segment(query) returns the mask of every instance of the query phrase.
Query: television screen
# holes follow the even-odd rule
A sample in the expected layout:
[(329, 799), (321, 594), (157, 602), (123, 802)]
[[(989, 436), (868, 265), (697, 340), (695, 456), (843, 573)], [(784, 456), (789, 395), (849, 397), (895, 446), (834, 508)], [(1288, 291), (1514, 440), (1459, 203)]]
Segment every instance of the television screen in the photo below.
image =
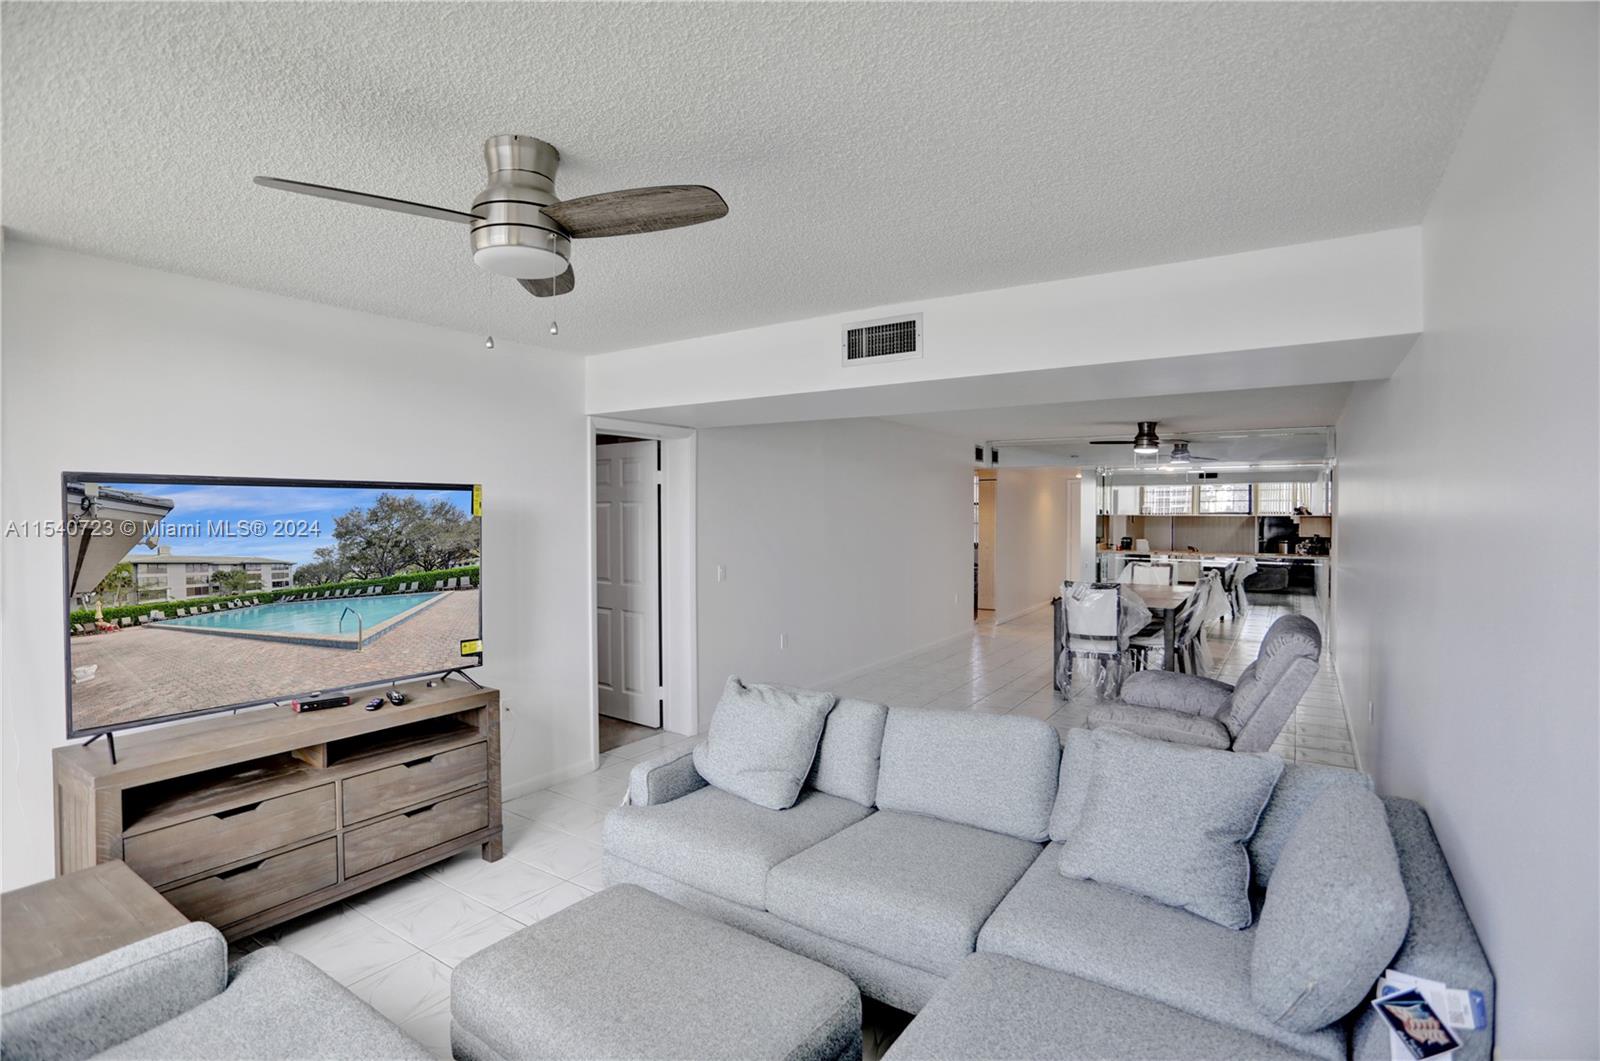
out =
[(475, 666), (481, 661), (480, 557), (481, 521), (474, 486), (115, 475), (68, 473), (63, 476), (69, 737)]

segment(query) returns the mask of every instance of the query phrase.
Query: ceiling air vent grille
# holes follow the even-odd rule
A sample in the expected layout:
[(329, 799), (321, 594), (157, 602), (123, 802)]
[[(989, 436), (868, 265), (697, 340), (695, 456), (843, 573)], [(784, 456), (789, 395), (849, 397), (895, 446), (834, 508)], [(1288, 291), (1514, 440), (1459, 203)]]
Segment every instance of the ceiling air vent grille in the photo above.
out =
[(902, 317), (862, 322), (845, 326), (842, 332), (842, 361), (846, 365), (868, 362), (923, 357), (923, 319), (921, 313)]

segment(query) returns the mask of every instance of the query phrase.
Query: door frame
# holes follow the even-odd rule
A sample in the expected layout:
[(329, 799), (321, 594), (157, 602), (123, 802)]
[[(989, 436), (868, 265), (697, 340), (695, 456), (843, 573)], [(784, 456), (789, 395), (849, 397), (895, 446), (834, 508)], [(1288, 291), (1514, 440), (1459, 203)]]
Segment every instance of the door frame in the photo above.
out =
[(589, 415), (586, 452), (588, 612), (587, 619), (588, 667), (588, 722), (594, 766), (598, 764), (599, 713), (598, 644), (594, 617), (598, 604), (596, 583), (595, 460), (596, 434), (624, 435), (660, 441), (662, 470), (660, 563), (661, 583), (661, 663), (663, 671), (662, 730), (689, 736), (698, 733), (697, 679), (696, 516), (696, 434), (694, 429)]

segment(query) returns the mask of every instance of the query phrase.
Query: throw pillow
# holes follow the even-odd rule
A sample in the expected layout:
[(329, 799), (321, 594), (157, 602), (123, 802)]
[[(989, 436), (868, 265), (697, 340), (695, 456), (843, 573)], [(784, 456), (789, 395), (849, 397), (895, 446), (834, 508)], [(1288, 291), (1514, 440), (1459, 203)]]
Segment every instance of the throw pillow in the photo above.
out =
[(1108, 730), (1094, 730), (1093, 772), (1078, 826), (1065, 841), (1059, 869), (1066, 876), (1114, 885), (1237, 930), (1248, 927), (1253, 919), (1249, 895), (1250, 863), (1244, 848), (1285, 765), (1281, 759), (1172, 744)]
[(710, 724), (706, 741), (694, 748), (693, 759), (696, 770), (709, 784), (763, 807), (778, 810), (787, 809), (796, 802), (813, 763), (827, 715), (837, 700), (833, 694), (795, 689), (777, 685), (747, 684), (735, 676), (729, 678)]
[(1093, 772), (1093, 733), (1087, 729), (1073, 728), (1065, 735), (1056, 797), (1049, 823), (1049, 839), (1058, 842), (1065, 841), (1078, 826)]
[(1297, 822), (1274, 869), (1252, 945), (1251, 996), (1260, 1011), (1280, 1026), (1306, 1034), (1324, 1027), (1361, 1005), (1404, 941), (1410, 918), (1410, 907), (1382, 800), (1372, 793), (1354, 785), (1329, 785)]

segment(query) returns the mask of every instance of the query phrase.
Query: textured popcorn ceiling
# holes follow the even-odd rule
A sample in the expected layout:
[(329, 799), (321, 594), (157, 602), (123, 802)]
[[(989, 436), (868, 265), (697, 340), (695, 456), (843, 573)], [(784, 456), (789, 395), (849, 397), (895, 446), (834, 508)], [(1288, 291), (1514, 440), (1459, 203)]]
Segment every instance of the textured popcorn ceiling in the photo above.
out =
[[(626, 6), (583, 4), (6, 3), (3, 14), (4, 218), (9, 234), (183, 273), (403, 318), (595, 352), (888, 303), (1366, 232), (1419, 222), (1509, 14), (1506, 4), (673, 4)], [(272, 192), (249, 183), (259, 172), (465, 209), (484, 183), (481, 141), (499, 131), (539, 135), (564, 153), (557, 192), (565, 197), (652, 183), (711, 183), (729, 200), (730, 217), (695, 229), (575, 243), (576, 293), (539, 302), (472, 266), (464, 226)], [(546, 334), (552, 310), (562, 325), (559, 339)]]

